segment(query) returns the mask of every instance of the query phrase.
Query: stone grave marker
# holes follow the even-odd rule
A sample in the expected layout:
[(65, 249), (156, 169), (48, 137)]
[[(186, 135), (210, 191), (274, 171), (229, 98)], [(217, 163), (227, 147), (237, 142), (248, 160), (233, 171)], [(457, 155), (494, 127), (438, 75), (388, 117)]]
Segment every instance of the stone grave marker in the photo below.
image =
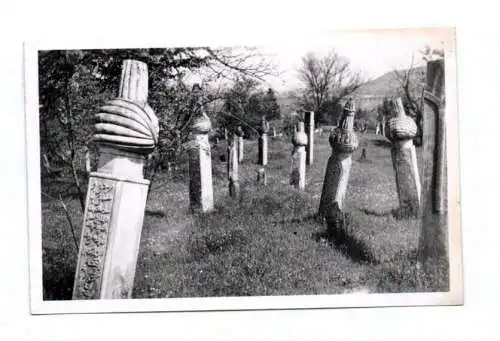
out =
[(239, 155), (238, 150), (238, 140), (239, 138), (235, 133), (234, 136), (228, 140), (229, 145), (228, 150), (228, 173), (229, 189), (229, 193), (230, 197), (235, 198), (239, 197), (240, 190), (238, 170), (238, 159)]
[(296, 130), (292, 141), (294, 148), (292, 153), (290, 182), (293, 186), (300, 190), (305, 190), (306, 174), (306, 146), (308, 141), (307, 135), (304, 130), (304, 122), (299, 122), (299, 126), (298, 130)]
[(343, 203), (347, 188), (350, 170), (352, 162), (352, 153), (357, 149), (359, 142), (354, 130), (354, 120), (355, 110), (353, 100), (349, 100), (345, 105), (342, 119), (339, 126), (333, 132), (330, 136), (329, 141), (332, 149), (332, 153), (328, 161), (326, 170), (324, 180), (318, 215), (320, 217), (326, 218), (333, 213), (336, 206), (341, 210), (343, 209)]
[(392, 141), (393, 145), (391, 149), (392, 158), (396, 181), (400, 210), (411, 216), (417, 216), (419, 213), (421, 187), (417, 162), (417, 157), (413, 139), (417, 133), (417, 126), (414, 120), (406, 115), (401, 98), (397, 98), (395, 102), (396, 116), (388, 121), (388, 126), (389, 130), (388, 138)]
[(131, 298), (149, 182), (143, 178), (143, 169), (146, 158), (153, 151), (158, 140), (159, 127), (157, 118), (147, 102), (148, 90), (148, 72), (146, 63), (126, 59), (123, 63), (118, 98), (108, 101), (96, 115), (95, 131), (93, 138), (99, 149), (99, 158), (97, 172), (90, 173), (83, 225), (73, 292), (73, 300)]
[(444, 60), (440, 59), (427, 62), (427, 80), (423, 95), (423, 122), (422, 131), (423, 135), (422, 158), (422, 202), (421, 206), (422, 218), (421, 234), (419, 244), (419, 262), (425, 262), (430, 259), (438, 259), (444, 257), (447, 252), (446, 234), (447, 222), (446, 195), (447, 191), (446, 174), (447, 161), (446, 156), (445, 102), (445, 79)]
[(307, 165), (312, 165), (313, 163), (314, 139), (315, 125), (314, 112), (310, 111), (309, 112), (305, 112), (304, 116), (306, 133), (308, 138), (308, 142), (307, 144), (306, 151)]
[(192, 137), (188, 144), (189, 162), (189, 182), (190, 206), (192, 211), (205, 213), (213, 210), (214, 206), (211, 154), (211, 148), (208, 135), (211, 129), (211, 121), (204, 111), (202, 101), (202, 89), (198, 84), (194, 84), (193, 89), (196, 102), (194, 108), (195, 112), (189, 127)]

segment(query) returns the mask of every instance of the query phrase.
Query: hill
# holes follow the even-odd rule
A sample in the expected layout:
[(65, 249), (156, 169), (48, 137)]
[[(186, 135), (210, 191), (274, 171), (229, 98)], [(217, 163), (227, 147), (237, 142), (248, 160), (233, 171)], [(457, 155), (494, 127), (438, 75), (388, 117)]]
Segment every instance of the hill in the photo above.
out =
[[(401, 74), (407, 73), (408, 69), (405, 69), (397, 71), (392, 71), (388, 72), (377, 78), (373, 80), (368, 81), (362, 84), (360, 88), (354, 93), (354, 96), (383, 96), (392, 97), (398, 95), (401, 84), (400, 78), (398, 77), (397, 72)], [(417, 84), (425, 79), (426, 71), (426, 67), (416, 67), (412, 73), (410, 79), (413, 84)]]

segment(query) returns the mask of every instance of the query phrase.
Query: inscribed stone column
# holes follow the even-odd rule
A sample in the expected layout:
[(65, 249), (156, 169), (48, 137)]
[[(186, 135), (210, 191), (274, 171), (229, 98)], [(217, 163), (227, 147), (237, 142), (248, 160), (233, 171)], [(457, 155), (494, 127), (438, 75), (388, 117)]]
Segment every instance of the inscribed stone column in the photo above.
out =
[(96, 116), (95, 132), (93, 137), (99, 149), (99, 159), (97, 171), (90, 174), (78, 260), (73, 291), (73, 299), (110, 299), (131, 298), (149, 182), (143, 178), (143, 168), (146, 157), (153, 151), (158, 139), (158, 121), (151, 107), (147, 104), (148, 84), (147, 64), (133, 60), (124, 60), (122, 70), (121, 81), (118, 98), (107, 102)]
[(397, 98), (395, 105), (397, 115), (388, 121), (389, 133), (388, 138), (392, 141), (393, 145), (391, 151), (400, 207), (401, 212), (404, 212), (412, 216), (417, 216), (419, 212), (420, 196), (420, 192), (421, 188), (415, 147), (413, 143), (413, 139), (417, 133), (417, 126), (413, 119), (406, 115), (401, 98)]
[(259, 129), (260, 136), (259, 139), (259, 158), (258, 163), (263, 166), (267, 165), (268, 157), (268, 138), (269, 124), (266, 119), (264, 115), (262, 118), (261, 125)]
[(304, 130), (304, 122), (299, 122), (299, 127), (298, 131), (296, 131), (292, 141), (294, 148), (292, 155), (291, 170), (291, 174), (290, 183), (295, 187), (300, 190), (304, 190), (305, 186), (306, 174), (306, 154), (307, 136)]
[(310, 111), (311, 112), (305, 112), (305, 124), (306, 132), (308, 139), (308, 143), (306, 148), (307, 158), (307, 164), (312, 166), (313, 162), (314, 138), (315, 123), (314, 116), (314, 112)]
[(350, 169), (352, 161), (352, 154), (358, 146), (359, 142), (353, 128), (355, 111), (353, 102), (350, 100), (345, 104), (343, 117), (338, 128), (336, 128), (330, 136), (329, 141), (332, 149), (332, 153), (327, 164), (318, 215), (321, 217), (327, 218), (333, 211), (337, 204), (341, 211), (343, 208), (343, 203), (347, 188)]
[(238, 148), (238, 137), (236, 134), (228, 141), (229, 145), (228, 152), (229, 150), (228, 161), (228, 173), (229, 189), (229, 193), (230, 197), (235, 198), (239, 197), (240, 190), (238, 170), (238, 155), (239, 157)]
[(244, 142), (243, 137), (244, 133), (242, 128), (239, 126), (236, 132), (237, 138), (237, 145), (238, 155), (237, 159), (240, 164), (243, 160), (244, 156)]
[(197, 102), (194, 109), (196, 112), (193, 117), (189, 127), (192, 135), (192, 139), (189, 143), (189, 180), (190, 205), (193, 212), (207, 212), (213, 210), (214, 206), (212, 174), (211, 155), (211, 150), (208, 135), (211, 129), (211, 123), (209, 118), (203, 110), (201, 93), (201, 89), (199, 85), (194, 85), (193, 91), (197, 97)]
[(421, 263), (431, 259), (444, 258), (447, 252), (446, 233), (447, 224), (446, 219), (446, 201), (447, 185), (445, 181), (446, 177), (446, 168), (445, 109), (445, 96), (444, 59), (427, 62), (427, 82), (424, 91), (424, 96), (422, 136), (423, 147), (422, 154), (422, 215), (422, 221), (419, 250), (419, 259)]

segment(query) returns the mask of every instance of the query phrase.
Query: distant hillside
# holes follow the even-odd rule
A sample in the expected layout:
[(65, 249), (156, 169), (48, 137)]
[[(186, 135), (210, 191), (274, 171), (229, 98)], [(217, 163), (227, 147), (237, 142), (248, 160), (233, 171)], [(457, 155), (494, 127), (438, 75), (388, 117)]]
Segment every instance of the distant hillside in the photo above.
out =
[[(373, 112), (373, 113), (369, 115), (373, 115), (377, 107), (382, 103), (384, 96), (389, 98), (393, 97), (400, 96), (401, 86), (401, 81), (394, 70), (386, 73), (381, 76), (362, 84), (359, 89), (352, 94), (358, 108)], [(295, 103), (295, 91), (287, 91), (282, 93), (278, 94), (278, 102), (280, 106), (282, 116), (284, 117), (297, 110)], [(412, 71), (411, 78), (411, 83), (416, 85), (425, 80), (426, 72), (426, 67), (417, 67)], [(408, 70), (404, 70), (397, 71), (402, 75)], [(418, 90), (415, 89), (415, 97), (419, 96)]]
[[(357, 96), (385, 96), (390, 97), (397, 96), (401, 85), (401, 83), (395, 71), (391, 71), (373, 80), (366, 82), (352, 95)], [(426, 71), (426, 67), (418, 67), (413, 70), (411, 77), (411, 82), (416, 84), (425, 78)], [(399, 73), (403, 74), (408, 70), (400, 70)]]

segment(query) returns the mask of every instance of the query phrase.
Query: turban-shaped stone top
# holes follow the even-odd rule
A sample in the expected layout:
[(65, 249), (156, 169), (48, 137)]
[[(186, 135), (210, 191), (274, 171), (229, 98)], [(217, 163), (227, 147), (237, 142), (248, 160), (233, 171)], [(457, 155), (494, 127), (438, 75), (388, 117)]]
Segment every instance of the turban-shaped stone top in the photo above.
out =
[(267, 134), (270, 128), (269, 124), (265, 117), (262, 117), (261, 123), (258, 130), (260, 134)]
[(151, 107), (147, 104), (141, 104), (120, 98), (108, 101), (95, 116), (96, 120), (94, 136), (94, 141), (100, 144), (109, 145), (117, 149), (144, 154), (148, 154), (152, 152), (158, 141), (159, 127), (158, 120)]
[(304, 131), (298, 130), (294, 135), (292, 142), (294, 146), (306, 146), (308, 142), (308, 138), (306, 133)]
[(389, 120), (388, 124), (389, 128), (389, 138), (394, 141), (397, 140), (405, 140), (412, 139), (416, 136), (417, 132), (417, 126), (413, 119), (408, 116), (399, 116)]
[(355, 151), (359, 145), (359, 141), (356, 135), (353, 131), (341, 129), (342, 128), (337, 128), (330, 136), (329, 141), (331, 146), (333, 150), (343, 153), (351, 153)]
[(416, 124), (413, 119), (406, 115), (404, 107), (401, 98), (397, 98), (395, 105), (395, 109), (397, 113), (397, 116), (388, 121), (389, 135), (389, 139), (393, 141), (402, 140), (407, 140), (412, 139), (416, 136), (417, 132), (417, 128)]

